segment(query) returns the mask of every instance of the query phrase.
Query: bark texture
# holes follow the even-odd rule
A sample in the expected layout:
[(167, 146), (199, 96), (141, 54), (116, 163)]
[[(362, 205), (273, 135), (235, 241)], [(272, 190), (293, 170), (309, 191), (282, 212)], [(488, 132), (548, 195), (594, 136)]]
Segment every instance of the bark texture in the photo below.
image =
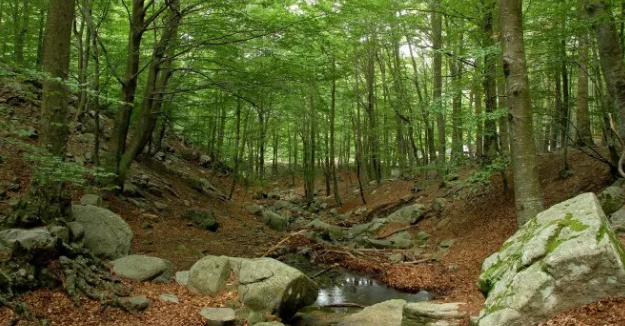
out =
[(543, 205), (536, 160), (536, 154), (533, 136), (533, 121), (528, 78), (523, 39), (522, 4), (522, 0), (499, 0), (503, 51), (503, 60), (504, 74), (506, 78), (509, 98), (508, 103), (511, 115), (512, 139), (511, 145), (517, 219), (518, 225), (523, 225), (543, 210)]

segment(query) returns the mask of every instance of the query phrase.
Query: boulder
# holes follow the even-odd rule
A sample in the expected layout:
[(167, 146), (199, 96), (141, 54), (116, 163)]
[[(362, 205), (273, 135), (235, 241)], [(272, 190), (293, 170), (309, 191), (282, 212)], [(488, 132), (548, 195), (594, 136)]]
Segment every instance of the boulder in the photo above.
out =
[(423, 216), (426, 210), (425, 206), (421, 204), (416, 204), (404, 207), (396, 211), (387, 217), (388, 221), (391, 222), (411, 224), (417, 223)]
[(136, 197), (140, 195), (138, 188), (133, 184), (130, 182), (124, 182), (122, 194), (125, 196), (130, 197)]
[(92, 254), (104, 259), (116, 259), (128, 255), (130, 248), (133, 235), (132, 231), (128, 224), (118, 215), (106, 209), (94, 206), (87, 206), (73, 205), (72, 208), (73, 215), (77, 222), (81, 224), (84, 230), (84, 235), (83, 242), (86, 248), (90, 250)]
[(401, 326), (424, 326), (461, 325), (461, 319), (465, 318), (467, 314), (460, 310), (461, 304), (459, 303), (445, 303), (423, 302), (417, 302), (415, 303), (408, 303), (403, 308), (403, 316)]
[(482, 273), (478, 281), (478, 287), (487, 298), (478, 322), (478, 326), (495, 326), (499, 325), (522, 326), (544, 321), (561, 311), (595, 302), (607, 296), (625, 296), (625, 250), (611, 228), (597, 198), (593, 193), (585, 193), (565, 202), (558, 204), (539, 214), (525, 225), (513, 236), (505, 242), (499, 252), (487, 258), (482, 267)]
[(227, 257), (207, 256), (195, 263), (191, 268), (189, 272), (188, 282), (187, 286), (190, 292), (197, 294), (214, 296), (220, 293), (224, 289), (231, 270), (230, 261)]
[(254, 215), (258, 215), (258, 216), (262, 215), (263, 209), (263, 207), (259, 205), (255, 204), (251, 204), (253, 205), (248, 206), (247, 211)]
[(266, 225), (272, 229), (280, 231), (282, 231), (286, 229), (288, 225), (288, 219), (276, 213), (271, 210), (267, 209), (263, 211), (263, 220), (265, 224)]
[(81, 198), (80, 203), (81, 205), (86, 206), (90, 205), (99, 207), (103, 207), (103, 201), (102, 197), (94, 194), (86, 194)]
[(291, 206), (292, 205), (288, 202), (283, 200), (277, 200), (273, 205), (273, 207), (277, 210), (289, 209)]
[(231, 261), (239, 280), (238, 292), (240, 300), (248, 307), (255, 311), (278, 316), (284, 320), (288, 320), (300, 309), (316, 302), (319, 287), (310, 278), (296, 269), (274, 259), (268, 258), (260, 258), (258, 259), (242, 259)]
[(610, 219), (610, 223), (613, 230), (620, 236), (625, 235), (625, 209), (621, 208), (616, 212), (611, 215)]
[(168, 278), (172, 276), (172, 267), (170, 261), (155, 257), (140, 255), (130, 255), (118, 259), (111, 262), (113, 267), (113, 271), (117, 276), (134, 281), (145, 281), (152, 280), (158, 277), (163, 276)]
[(625, 198), (623, 188), (615, 186), (610, 186), (600, 193), (598, 197), (602, 208), (605, 214), (609, 216), (617, 211), (623, 207), (624, 200)]
[(309, 223), (306, 227), (310, 229), (313, 229), (322, 233), (322, 237), (331, 240), (335, 241), (343, 238), (344, 234), (344, 230), (341, 227), (329, 224), (318, 219), (316, 219)]
[(203, 308), (200, 313), (201, 316), (206, 319), (206, 326), (234, 326), (236, 319), (234, 310), (230, 308), (212, 308)]
[(199, 162), (200, 166), (205, 167), (209, 167), (212, 161), (211, 157), (207, 155), (201, 155), (199, 159)]
[(18, 247), (28, 252), (31, 252), (39, 250), (48, 251), (54, 249), (56, 244), (57, 238), (51, 234), (49, 230), (45, 228), (37, 228), (35, 229), (8, 229), (0, 231), (0, 246), (7, 248), (12, 252), (12, 251), (17, 249)]
[(346, 317), (343, 321), (339, 322), (337, 326), (378, 326), (382, 325), (387, 326), (402, 326), (402, 312), (403, 308), (406, 304), (406, 300), (391, 300), (364, 308), (362, 311)]
[(190, 220), (193, 225), (198, 228), (208, 230), (212, 232), (216, 232), (220, 225), (216, 220), (212, 212), (205, 210), (193, 209), (189, 209), (185, 211), (184, 217)]

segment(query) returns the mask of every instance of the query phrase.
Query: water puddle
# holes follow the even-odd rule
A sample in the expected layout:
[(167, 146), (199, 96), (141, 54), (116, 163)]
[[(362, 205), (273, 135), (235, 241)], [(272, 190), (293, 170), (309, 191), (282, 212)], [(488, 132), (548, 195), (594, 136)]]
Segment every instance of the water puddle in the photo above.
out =
[(320, 289), (319, 294), (314, 306), (321, 307), (333, 307), (345, 309), (344, 305), (368, 306), (394, 299), (403, 299), (409, 302), (428, 301), (432, 300), (432, 295), (426, 291), (422, 291), (418, 293), (410, 293), (401, 291), (387, 286), (367, 277), (347, 272), (344, 272), (339, 276), (332, 278), (331, 282), (324, 282), (320, 284)]

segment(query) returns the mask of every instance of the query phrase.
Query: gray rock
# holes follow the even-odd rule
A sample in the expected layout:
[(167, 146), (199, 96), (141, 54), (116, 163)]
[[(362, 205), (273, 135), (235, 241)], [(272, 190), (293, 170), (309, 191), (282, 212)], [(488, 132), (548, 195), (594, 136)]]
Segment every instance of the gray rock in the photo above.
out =
[(513, 236), (505, 242), (499, 252), (487, 258), (482, 267), (482, 273), (478, 281), (478, 287), (487, 298), (480, 316), (479, 326), (515, 325), (522, 326), (544, 321), (561, 311), (595, 302), (602, 298), (610, 296), (625, 296), (625, 250), (610, 227), (597, 198), (590, 192), (556, 205), (539, 214), (525, 225)]
[(0, 243), (3, 247), (8, 248), (11, 252), (19, 246), (29, 252), (39, 250), (46, 251), (54, 249), (57, 238), (52, 235), (48, 229), (44, 228), (38, 228), (34, 229), (8, 229), (0, 231)]
[(171, 277), (172, 271), (171, 263), (163, 259), (155, 257), (140, 255), (130, 255), (113, 261), (111, 262), (115, 275), (125, 279), (136, 281), (143, 281), (152, 280), (160, 276), (167, 276)]
[(625, 198), (623, 188), (615, 186), (610, 186), (603, 191), (598, 197), (601, 207), (606, 215), (610, 215), (622, 208)]
[(289, 202), (282, 200), (277, 200), (273, 205), (273, 207), (277, 210), (289, 209), (291, 205)]
[(263, 207), (259, 205), (255, 204), (251, 204), (253, 205), (248, 206), (248, 210), (251, 214), (259, 216), (262, 215)]
[(154, 202), (154, 206), (156, 207), (159, 212), (168, 212), (170, 208), (167, 204), (160, 202), (156, 201), (158, 202)]
[(232, 265), (237, 273), (239, 281), (238, 293), (241, 300), (245, 305), (255, 311), (277, 315), (284, 320), (289, 320), (298, 310), (315, 302), (318, 294), (318, 286), (309, 278), (298, 270), (271, 258), (261, 258), (259, 259), (233, 261)]
[(288, 225), (288, 219), (268, 209), (267, 209), (263, 211), (263, 220), (265, 224), (266, 225), (272, 229), (280, 231), (282, 231), (286, 229)]
[(421, 204), (416, 204), (408, 206), (402, 208), (388, 216), (387, 218), (389, 222), (401, 223), (414, 224), (418, 222), (423, 216), (426, 210), (425, 206)]
[(285, 326), (285, 325), (279, 322), (260, 322), (262, 323), (257, 323), (252, 326)]
[(407, 301), (404, 300), (391, 300), (371, 306), (365, 308), (360, 312), (346, 317), (343, 321), (339, 322), (337, 326), (401, 326), (402, 324), (402, 310)]
[(205, 167), (209, 167), (211, 163), (212, 160), (210, 156), (206, 155), (201, 155), (199, 161), (200, 166)]
[(215, 218), (213, 213), (207, 210), (193, 209), (187, 209), (184, 215), (185, 218), (190, 219), (192, 224), (196, 227), (202, 229), (208, 230), (212, 232), (216, 232), (219, 229), (220, 225)]
[(461, 304), (459, 303), (444, 303), (422, 302), (417, 302), (415, 303), (408, 303), (403, 308), (403, 317), (401, 326), (427, 326), (450, 325), (460, 325), (459, 319), (466, 317), (466, 313), (461, 312), (460, 308)]
[(103, 201), (102, 197), (94, 194), (86, 194), (81, 198), (80, 203), (81, 205), (85, 206), (90, 205), (99, 207), (103, 207)]
[(316, 219), (310, 223), (305, 227), (318, 231), (322, 232), (324, 237), (334, 241), (342, 239), (344, 236), (344, 231), (341, 227), (329, 224), (318, 219)]
[(234, 310), (230, 308), (203, 308), (199, 314), (206, 319), (206, 326), (234, 326), (236, 319)]
[(225, 288), (227, 279), (231, 271), (230, 261), (227, 257), (207, 256), (195, 263), (191, 268), (189, 272), (189, 277), (187, 286), (190, 292), (197, 294), (214, 296), (220, 293)]
[(448, 239), (440, 242), (439, 245), (442, 248), (450, 248), (455, 242), (455, 240), (453, 239)]
[(65, 243), (69, 243), (71, 238), (69, 229), (65, 227), (56, 225), (53, 225), (48, 228), (51, 235), (60, 239)]
[(625, 235), (625, 209), (621, 208), (616, 212), (611, 215), (610, 219), (610, 223), (613, 230), (619, 235)]
[(187, 286), (188, 284), (190, 271), (180, 271), (175, 273), (175, 279), (177, 283), (183, 286)]
[(177, 304), (180, 303), (179, 299), (176, 295), (170, 294), (162, 294), (158, 297), (163, 301), (165, 301), (175, 303)]
[(140, 194), (138, 188), (133, 184), (129, 182), (125, 182), (123, 186), (123, 190), (122, 193), (124, 196), (131, 197), (135, 197), (140, 196)]
[(435, 212), (440, 213), (444, 211), (446, 204), (446, 199), (444, 198), (437, 198), (433, 200), (431, 204), (431, 210)]
[(122, 300), (131, 311), (136, 312), (140, 312), (146, 310), (151, 305), (151, 301), (145, 296), (137, 296), (135, 297), (128, 298), (122, 299)]
[(87, 206), (73, 205), (72, 209), (75, 220), (83, 226), (85, 233), (83, 241), (85, 247), (91, 251), (94, 255), (104, 259), (116, 259), (128, 255), (130, 248), (133, 235), (132, 231), (128, 224), (118, 215), (106, 209), (94, 206)]

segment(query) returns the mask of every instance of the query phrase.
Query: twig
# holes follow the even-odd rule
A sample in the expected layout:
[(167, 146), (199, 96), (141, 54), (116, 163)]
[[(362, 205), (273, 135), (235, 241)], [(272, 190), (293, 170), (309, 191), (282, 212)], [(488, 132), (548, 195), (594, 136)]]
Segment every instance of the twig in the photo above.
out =
[(279, 242), (274, 246), (265, 252), (262, 257), (266, 257), (270, 254), (272, 253), (280, 246), (291, 239), (292, 238), (299, 235), (304, 235), (306, 231), (307, 230), (300, 230), (300, 231), (290, 234), (290, 235)]
[(336, 263), (335, 265), (328, 267), (319, 272), (316, 273), (310, 276), (309, 277), (309, 278), (314, 279), (327, 272), (331, 270), (336, 267)]

